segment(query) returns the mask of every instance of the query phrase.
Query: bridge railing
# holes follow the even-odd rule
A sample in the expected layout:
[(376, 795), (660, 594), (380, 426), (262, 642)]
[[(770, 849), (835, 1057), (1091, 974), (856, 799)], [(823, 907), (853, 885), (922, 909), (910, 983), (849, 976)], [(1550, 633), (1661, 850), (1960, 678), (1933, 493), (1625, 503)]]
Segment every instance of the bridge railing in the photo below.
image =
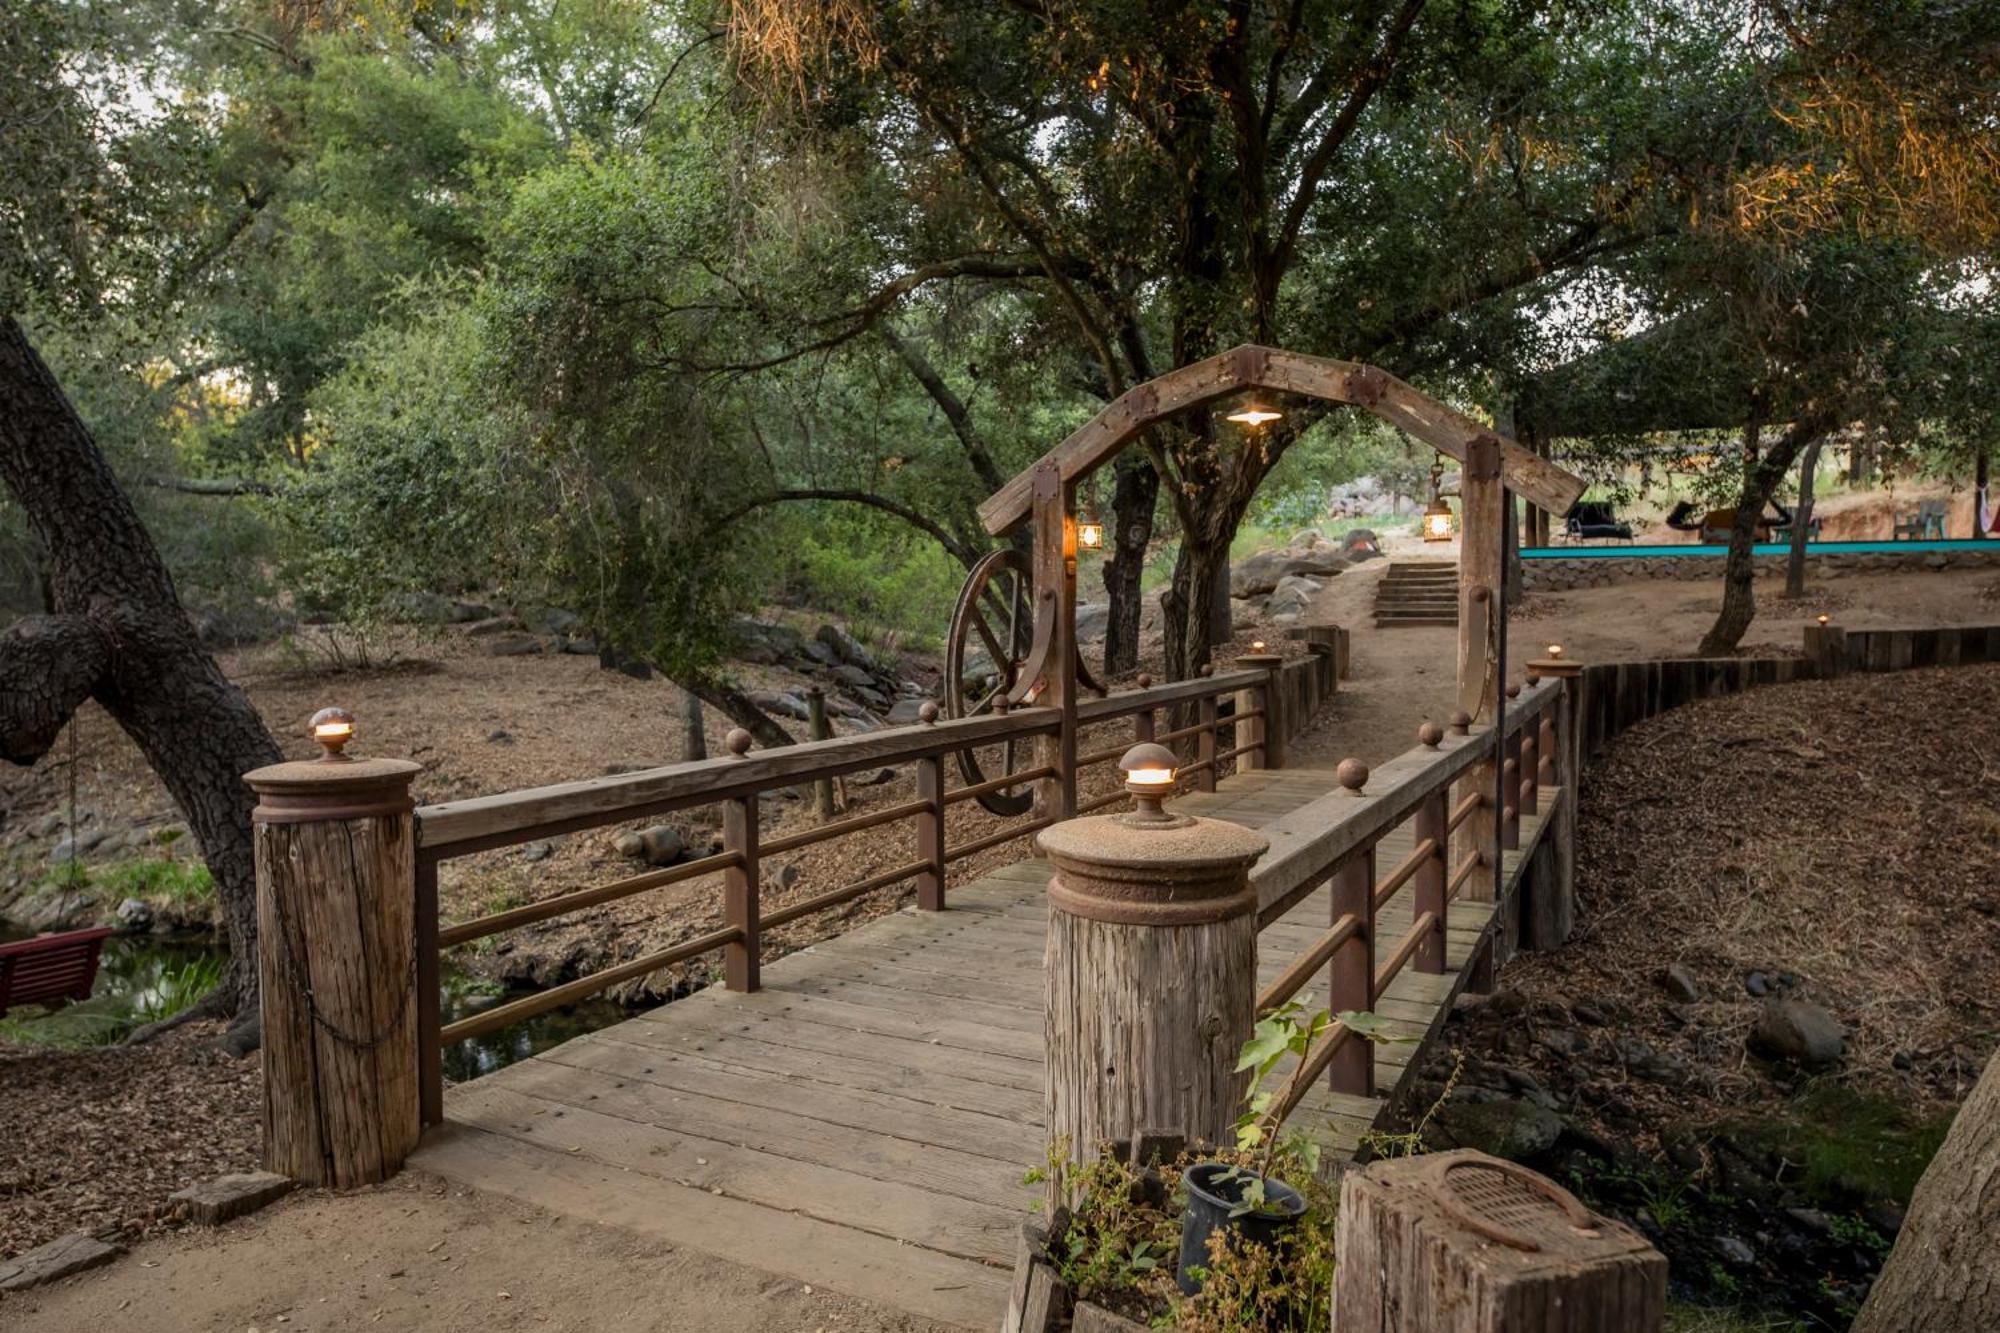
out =
[[(1371, 772), (1351, 759), (1340, 766), (1342, 789), (1293, 811), (1263, 827), (1273, 846), (1249, 875), (1258, 895), (1259, 929), (1268, 928), (1325, 885), (1331, 888), (1330, 923), (1256, 999), (1260, 1015), (1287, 1003), (1324, 971), (1332, 1011), (1370, 1011), (1405, 967), (1436, 975), (1446, 971), (1447, 930), (1454, 901), (1493, 898), (1503, 855), (1519, 847), (1521, 815), (1555, 816), (1558, 801), (1570, 801), (1575, 760), (1568, 717), (1573, 682), (1547, 678), (1529, 682), (1504, 710), (1498, 746), (1491, 725), (1448, 730), (1426, 723), (1419, 745)], [(1334, 1092), (1373, 1095), (1374, 1063), (1370, 1045), (1337, 1021), (1305, 1059), (1271, 1114), (1280, 1120), (1323, 1072)], [(1380, 912), (1407, 885), (1413, 889), (1412, 925), (1394, 940), (1379, 937)], [(1412, 848), (1386, 870), (1378, 866), (1378, 848), (1387, 835), (1410, 822)]]
[[(492, 1032), (700, 955), (720, 952), (725, 986), (755, 991), (765, 932), (890, 886), (914, 881), (920, 908), (942, 909), (949, 865), (1054, 824), (1065, 807), (1092, 811), (1124, 798), (1121, 790), (1077, 805), (1076, 782), (1082, 772), (1115, 761), (1137, 739), (1179, 744), (1193, 756), (1181, 771), (1182, 782), (1210, 791), (1227, 764), (1241, 768), (1282, 762), (1283, 741), (1309, 718), (1298, 705), (1330, 691), (1335, 659), (1321, 649), (1303, 659), (1258, 658), (1253, 666), (1082, 702), (1077, 709), (1078, 736), (1094, 745), (1061, 771), (1058, 711), (1033, 707), (751, 752), (740, 732), (730, 756), (425, 806), (415, 812), (417, 1027), (421, 1104), (425, 1124), (442, 1119), (442, 1050), (453, 1043)], [(441, 1023), (440, 980), (442, 951), (564, 916), (720, 873), (722, 924), (716, 929), (447, 1024)], [(720, 807), (721, 848), (706, 856), (451, 923), (439, 920), (438, 875), (445, 861), (564, 834), (702, 807)], [(763, 901), (765, 859), (897, 824), (914, 831), (909, 860), (769, 910)], [(916, 766), (915, 798), (770, 837), (759, 803), (767, 793), (900, 763)], [(984, 794), (1029, 784), (1042, 788), (1034, 809), (974, 838), (950, 841), (948, 812)], [(1031, 763), (976, 783), (951, 785), (950, 755), (1011, 742), (1030, 741)], [(1169, 731), (1158, 726), (1169, 709), (1194, 719)]]

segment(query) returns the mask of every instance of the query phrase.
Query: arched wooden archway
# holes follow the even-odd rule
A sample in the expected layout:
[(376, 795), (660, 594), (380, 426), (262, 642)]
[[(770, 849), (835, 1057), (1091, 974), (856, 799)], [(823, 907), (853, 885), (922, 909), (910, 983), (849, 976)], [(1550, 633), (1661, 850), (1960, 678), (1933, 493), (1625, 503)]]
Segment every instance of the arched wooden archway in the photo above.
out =
[(1377, 367), (1247, 344), (1133, 387), (983, 502), (978, 512), (988, 533), (998, 536), (1034, 517), (1037, 530), (1033, 556), (1034, 642), (1017, 699), (1060, 709), (1065, 719), (1048, 759), (1060, 772), (1074, 771), (1077, 680), (1075, 672), (1076, 539), (1072, 504), (1077, 481), (1107, 463), (1149, 426), (1246, 390), (1260, 390), (1364, 408), (1463, 464), (1458, 678), (1461, 706), (1476, 717), (1496, 712), (1501, 684), (1496, 606), (1506, 494), (1509, 490), (1550, 513), (1565, 514), (1584, 490), (1585, 482)]

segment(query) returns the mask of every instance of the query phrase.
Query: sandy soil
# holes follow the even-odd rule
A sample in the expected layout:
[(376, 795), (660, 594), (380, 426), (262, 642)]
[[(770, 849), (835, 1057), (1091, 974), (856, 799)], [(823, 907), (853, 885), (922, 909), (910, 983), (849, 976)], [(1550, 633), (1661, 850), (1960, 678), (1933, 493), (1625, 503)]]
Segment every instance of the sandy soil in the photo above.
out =
[(301, 1194), (217, 1232), (187, 1232), (147, 1243), (105, 1269), (0, 1301), (0, 1325), (14, 1333), (69, 1333), (80, 1329), (172, 1333), (184, 1330), (403, 1330), (488, 1332), (492, 1330), (689, 1331), (731, 1328), (753, 1333), (926, 1333), (937, 1325), (701, 1254), (455, 1188), (420, 1172), (409, 1172), (379, 1188), (342, 1195)]
[[(1350, 676), (1304, 742), (1293, 746), (1293, 763), (1325, 765), (1351, 755), (1375, 765), (1410, 747), (1421, 720), (1444, 721), (1454, 709), (1456, 629), (1447, 627), (1373, 628), (1374, 592), (1389, 563), (1386, 559), (1357, 567), (1331, 581), (1313, 606), (1313, 620), (1354, 626)], [(1509, 624), (1510, 679), (1519, 679), (1526, 661), (1545, 655), (1548, 643), (1560, 642), (1571, 659), (1585, 661), (1631, 660), (1691, 654), (1720, 608), (1720, 580), (1708, 582), (1658, 581), (1531, 595)], [(1803, 630), (1823, 610), (1854, 628), (1912, 625), (1987, 624), (2000, 620), (2000, 607), (1991, 599), (1997, 581), (1990, 569), (1857, 575), (1814, 581), (1802, 602), (1787, 602), (1767, 579), (1758, 584), (1759, 613), (1742, 642), (1745, 652), (1797, 653)]]

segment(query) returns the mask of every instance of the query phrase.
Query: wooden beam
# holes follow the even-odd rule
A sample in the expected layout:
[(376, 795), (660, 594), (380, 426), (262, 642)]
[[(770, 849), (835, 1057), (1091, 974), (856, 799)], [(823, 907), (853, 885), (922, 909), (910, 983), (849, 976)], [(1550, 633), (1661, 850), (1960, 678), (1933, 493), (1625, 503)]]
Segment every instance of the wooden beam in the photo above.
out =
[[(1261, 388), (1367, 409), (1461, 463), (1473, 441), (1493, 431), (1386, 372), (1364, 364), (1245, 344), (1222, 354), (1179, 368), (1127, 391), (1037, 461), (1056, 464), (1065, 483), (1071, 483), (1109, 461), (1143, 429), (1166, 418), (1245, 389)], [(1584, 482), (1513, 441), (1501, 439), (1501, 462), (1506, 486), (1548, 512), (1564, 514), (1583, 492)], [(1033, 466), (1016, 475), (979, 507), (980, 519), (989, 533), (999, 536), (1025, 520), (1033, 507)]]

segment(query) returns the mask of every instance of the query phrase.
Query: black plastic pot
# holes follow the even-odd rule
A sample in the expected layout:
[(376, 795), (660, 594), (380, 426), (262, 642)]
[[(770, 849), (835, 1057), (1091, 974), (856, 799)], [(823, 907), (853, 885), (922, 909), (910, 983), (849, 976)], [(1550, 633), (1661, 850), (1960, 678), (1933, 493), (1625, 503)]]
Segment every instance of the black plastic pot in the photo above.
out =
[(1209, 1265), (1209, 1237), (1218, 1229), (1251, 1243), (1270, 1246), (1303, 1215), (1307, 1204), (1301, 1194), (1281, 1181), (1263, 1176), (1265, 1203), (1261, 1209), (1231, 1217), (1254, 1173), (1230, 1174), (1236, 1169), (1224, 1163), (1208, 1162), (1190, 1167), (1181, 1178), (1187, 1197), (1183, 1218), (1177, 1277), (1179, 1288), (1190, 1296), (1202, 1289), (1194, 1270)]

